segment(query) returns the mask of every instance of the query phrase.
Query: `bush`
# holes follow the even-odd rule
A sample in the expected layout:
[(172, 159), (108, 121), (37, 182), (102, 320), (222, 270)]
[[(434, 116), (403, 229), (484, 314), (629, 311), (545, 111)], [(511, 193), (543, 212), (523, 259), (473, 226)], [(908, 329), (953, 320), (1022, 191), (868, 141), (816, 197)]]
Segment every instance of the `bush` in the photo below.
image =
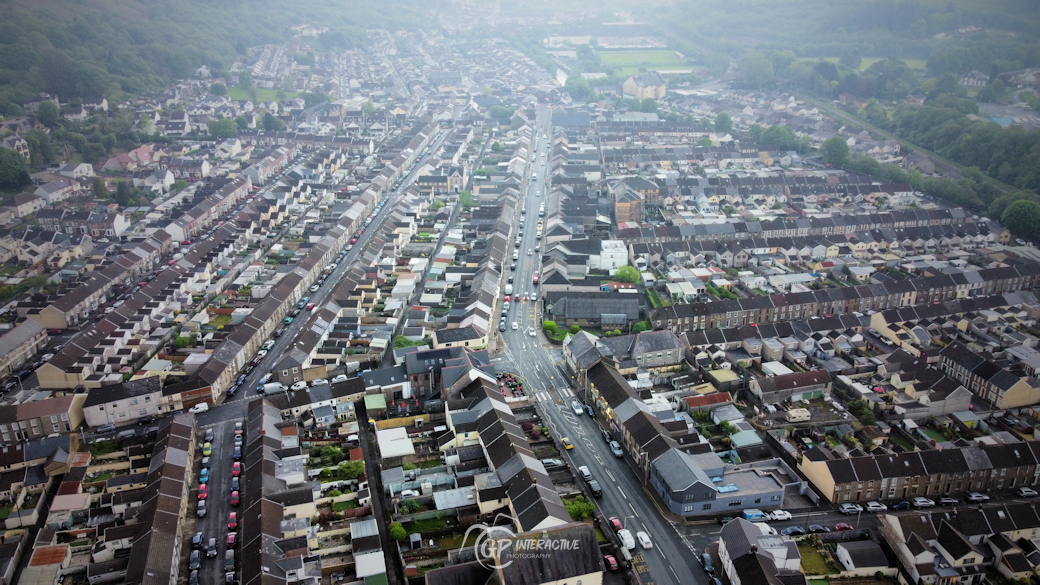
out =
[(342, 495), (341, 491), (337, 489), (333, 489), (335, 490), (331, 490), (328, 494), (329, 497), (337, 497)]
[(591, 517), (594, 513), (595, 507), (592, 502), (586, 502), (584, 497), (579, 495), (575, 499), (568, 501), (564, 501), (566, 509), (573, 520), (578, 521)]
[(547, 320), (543, 322), (543, 329), (548, 332), (552, 335), (555, 335), (557, 331), (557, 324), (553, 321)]
[(417, 501), (413, 499), (403, 501), (400, 505), (400, 509), (401, 513), (406, 514), (413, 514), (417, 512), (421, 509), (421, 505)]
[(408, 534), (401, 523), (395, 521), (390, 524), (389, 529), (389, 536), (397, 542), (403, 542), (407, 540)]

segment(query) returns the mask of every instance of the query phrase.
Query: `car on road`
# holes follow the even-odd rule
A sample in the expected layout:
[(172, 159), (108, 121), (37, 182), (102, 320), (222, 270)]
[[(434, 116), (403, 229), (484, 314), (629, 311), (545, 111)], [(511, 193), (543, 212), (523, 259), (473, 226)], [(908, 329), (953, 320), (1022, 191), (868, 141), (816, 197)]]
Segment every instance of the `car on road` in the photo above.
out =
[(239, 491), (232, 491), (230, 498), (230, 505), (233, 507), (237, 507), (240, 503), (240, 496)]
[(202, 402), (196, 404), (189, 408), (189, 412), (195, 414), (199, 414), (208, 411), (209, 407), (208, 403)]
[(590, 489), (590, 490), (595, 498), (602, 497), (603, 492), (601, 486), (597, 481), (593, 479), (587, 483)]
[(595, 418), (596, 414), (594, 408), (590, 405), (585, 405), (585, 410), (587, 415), (591, 417)]
[(290, 388), (291, 390), (296, 391), (305, 390), (307, 387), (307, 382), (305, 381), (294, 382)]
[(620, 445), (617, 441), (612, 440), (609, 445), (611, 451), (613, 455), (617, 458), (623, 458), (623, 451)]
[(863, 507), (859, 505), (854, 503), (842, 503), (839, 508), (839, 512), (847, 515), (860, 513), (863, 512)]
[(205, 442), (203, 446), (202, 453), (204, 457), (210, 457), (212, 454), (212, 444), (209, 442)]
[(644, 549), (651, 549), (653, 546), (652, 542), (649, 536), (646, 532), (642, 531), (638, 531), (636, 534), (636, 538)]
[(702, 553), (699, 558), (702, 567), (706, 573), (710, 574), (714, 574), (714, 568), (710, 554), (706, 553)]
[(888, 508), (887, 506), (879, 502), (875, 501), (868, 501), (865, 506), (865, 511), (870, 512), (885, 512)]
[(195, 550), (191, 552), (189, 560), (189, 570), (193, 571), (199, 569), (201, 565), (201, 551)]
[(204, 500), (208, 498), (208, 484), (200, 484), (198, 490), (198, 500)]
[(580, 466), (577, 470), (582, 479), (587, 482), (592, 480), (593, 477), (588, 467), (586, 466)]
[(227, 525), (229, 530), (236, 530), (238, 523), (237, 516), (237, 512), (230, 512), (228, 518)]
[(313, 303), (308, 303), (305, 305), (305, 309), (308, 310), (313, 310), (315, 306), (315, 304)]
[(569, 438), (567, 437), (562, 437), (561, 442), (566, 450), (570, 450), (573, 449), (573, 444)]
[(310, 287), (310, 292), (317, 292), (320, 288), (320, 286), (316, 284)]
[(504, 320), (500, 322), (499, 328), (498, 328), (500, 332), (505, 332), (507, 329)]
[(852, 531), (853, 529), (852, 525), (845, 523), (836, 524), (834, 529), (839, 532), (844, 531)]
[(611, 435), (608, 431), (604, 430), (601, 430), (601, 435), (605, 442), (609, 443), (613, 441), (613, 439)]
[(205, 543), (205, 539), (203, 531), (198, 531), (193, 535), (192, 542), (192, 547), (198, 549), (202, 548)]
[(235, 547), (237, 544), (237, 532), (228, 532), (226, 540), (226, 548), (230, 549)]
[(967, 499), (972, 502), (984, 502), (989, 500), (990, 498), (988, 495), (977, 492), (969, 492), (967, 495)]
[(781, 534), (787, 536), (800, 536), (805, 534), (805, 531), (801, 527), (795, 526), (791, 526), (781, 530)]
[(232, 466), (232, 476), (237, 477), (241, 475), (242, 470), (242, 466), (241, 462), (234, 462)]
[(961, 503), (960, 499), (949, 497), (942, 497), (939, 501), (939, 505), (944, 506), (952, 506)]
[(623, 526), (619, 519), (615, 516), (613, 516), (608, 519), (608, 523), (615, 532), (619, 532), (623, 530)]
[(533, 327), (528, 330), (530, 338), (531, 337), (536, 337), (536, 333)]
[(285, 324), (289, 324), (293, 323), (293, 317), (287, 317), (283, 320)]
[(518, 323), (514, 321), (511, 325), (512, 330), (518, 330)]
[(812, 534), (827, 533), (831, 532), (831, 529), (825, 526), (817, 524), (813, 524), (808, 526), (808, 532)]
[(207, 558), (212, 558), (217, 556), (217, 549), (216, 538), (210, 538), (205, 548)]
[(788, 512), (783, 510), (775, 510), (769, 513), (771, 521), (788, 521), (792, 519), (792, 515)]
[(930, 499), (925, 497), (919, 496), (912, 499), (912, 505), (917, 508), (927, 508), (935, 506), (935, 502)]
[(635, 540), (630, 530), (626, 529), (621, 529), (617, 534), (624, 547), (630, 550), (634, 550), (636, 545), (635, 544)]
[(911, 505), (910, 501), (906, 500), (901, 500), (896, 502), (889, 506), (890, 509), (895, 510), (901, 510), (910, 509)]
[(208, 483), (209, 479), (209, 468), (201, 468), (199, 475), (199, 483), (204, 484)]
[(616, 571), (620, 568), (615, 558), (611, 555), (604, 555), (604, 563), (609, 571)]
[(1023, 486), (1024, 487), (1020, 487), (1016, 490), (1016, 494), (1021, 497), (1035, 497), (1038, 495), (1037, 491), (1031, 488)]
[(584, 410), (583, 406), (577, 399), (573, 399), (571, 403), (571, 408), (574, 413), (579, 416), (584, 415)]

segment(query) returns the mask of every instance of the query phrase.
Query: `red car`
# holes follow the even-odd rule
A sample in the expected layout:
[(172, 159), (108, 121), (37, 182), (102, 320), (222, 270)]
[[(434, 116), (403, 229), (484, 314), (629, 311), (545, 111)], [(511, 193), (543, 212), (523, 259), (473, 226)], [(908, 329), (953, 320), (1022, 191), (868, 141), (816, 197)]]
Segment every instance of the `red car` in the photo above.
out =
[(227, 536), (227, 540), (226, 543), (228, 549), (232, 548), (237, 545), (237, 532), (230, 532)]
[(623, 529), (623, 525), (617, 517), (609, 517), (608, 522), (612, 528), (615, 532), (619, 531)]
[(230, 498), (230, 505), (233, 507), (237, 507), (240, 503), (240, 497), (238, 491), (232, 491)]
[(355, 237), (356, 238), (351, 238), (350, 243), (351, 244), (355, 244), (357, 242), (357, 238)]
[(240, 476), (242, 471), (242, 464), (239, 462), (234, 462), (232, 469), (232, 476), (235, 477)]
[(314, 303), (308, 303), (305, 307), (306, 310), (311, 310), (315, 307)]
[(835, 525), (835, 530), (838, 531), (852, 531), (854, 528), (850, 524), (846, 523), (839, 523)]
[(237, 527), (237, 513), (232, 511), (229, 515), (227, 525), (229, 530), (235, 530)]
[(506, 295), (504, 298), (505, 303), (506, 302), (510, 302), (511, 301), (511, 297), (510, 295)]
[(200, 484), (198, 494), (198, 500), (204, 500), (208, 498), (208, 488), (207, 484)]
[(606, 565), (608, 570), (613, 571), (618, 570), (619, 566), (616, 560), (613, 556), (609, 555), (605, 555), (604, 558), (605, 565)]

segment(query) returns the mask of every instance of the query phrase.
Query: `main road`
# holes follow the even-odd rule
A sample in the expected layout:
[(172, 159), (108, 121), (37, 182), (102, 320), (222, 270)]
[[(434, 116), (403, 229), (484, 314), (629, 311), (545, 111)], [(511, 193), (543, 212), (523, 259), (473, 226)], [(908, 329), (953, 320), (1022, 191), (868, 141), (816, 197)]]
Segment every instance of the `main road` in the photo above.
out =
[[(500, 369), (514, 371), (524, 376), (528, 394), (535, 403), (552, 437), (569, 437), (575, 446), (572, 450), (563, 452), (571, 467), (588, 466), (603, 489), (603, 496), (594, 501), (605, 517), (616, 516), (633, 532), (645, 531), (653, 540), (653, 548), (633, 550), (634, 571), (642, 585), (708, 583), (707, 577), (699, 568), (696, 557), (677, 528), (659, 513), (644, 488), (643, 481), (626, 461), (613, 456), (601, 435), (601, 416), (596, 419), (571, 412), (570, 403), (575, 397), (567, 375), (557, 366), (559, 351), (546, 349), (540, 325), (539, 302), (522, 300), (511, 305), (503, 338), (503, 352), (493, 359)], [(546, 105), (538, 105), (532, 141), (538, 147), (526, 178), (524, 226), (517, 266), (512, 272), (515, 293), (521, 295), (539, 290), (532, 283), (533, 272), (540, 269), (540, 242), (535, 236), (539, 205), (548, 197), (547, 172), (552, 149), (549, 139), (551, 108)], [(584, 396), (577, 396), (578, 400), (584, 404)], [(519, 328), (512, 330), (514, 320)]]

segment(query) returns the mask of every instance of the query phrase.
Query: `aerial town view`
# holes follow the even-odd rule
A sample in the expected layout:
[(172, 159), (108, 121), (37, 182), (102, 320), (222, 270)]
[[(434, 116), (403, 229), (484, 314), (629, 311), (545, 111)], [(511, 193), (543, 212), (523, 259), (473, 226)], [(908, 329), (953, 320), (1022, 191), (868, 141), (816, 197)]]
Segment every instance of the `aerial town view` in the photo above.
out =
[(0, 585), (1040, 585), (1040, 4), (1024, 0), (718, 0), (502, 2), (375, 0), (118, 0), (3, 0), (0, 8)]

